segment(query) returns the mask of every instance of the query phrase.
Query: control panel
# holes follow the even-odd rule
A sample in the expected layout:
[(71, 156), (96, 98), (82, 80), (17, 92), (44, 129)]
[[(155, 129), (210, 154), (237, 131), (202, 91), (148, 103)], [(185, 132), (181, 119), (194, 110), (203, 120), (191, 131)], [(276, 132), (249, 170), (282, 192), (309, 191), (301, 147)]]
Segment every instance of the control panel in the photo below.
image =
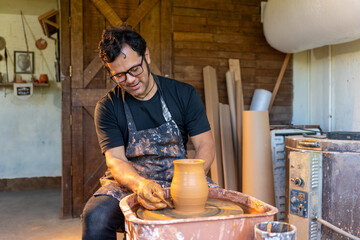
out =
[(308, 193), (306, 192), (295, 190), (291, 190), (290, 193), (290, 213), (304, 218), (308, 217)]
[(299, 240), (320, 239), (320, 224), (312, 219), (316, 216), (321, 218), (321, 207), (322, 185), (322, 154), (317, 152), (301, 151), (291, 151), (288, 158), (289, 162), (289, 191), (288, 195), (289, 213), (288, 217), (289, 223), (295, 225), (297, 228), (297, 239)]

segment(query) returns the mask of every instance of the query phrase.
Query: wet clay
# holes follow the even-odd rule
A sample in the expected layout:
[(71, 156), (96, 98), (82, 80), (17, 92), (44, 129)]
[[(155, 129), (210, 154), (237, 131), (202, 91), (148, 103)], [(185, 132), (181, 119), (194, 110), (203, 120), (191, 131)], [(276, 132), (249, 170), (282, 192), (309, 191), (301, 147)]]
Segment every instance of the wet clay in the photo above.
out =
[(180, 213), (189, 213), (193, 214), (198, 213), (202, 213), (206, 211), (205, 206), (208, 196), (208, 186), (205, 175), (204, 169), (204, 165), (205, 161), (200, 159), (179, 159), (173, 161), (174, 165), (174, 174), (170, 188), (172, 199), (174, 203), (175, 209), (174, 211)]
[(243, 208), (236, 204), (229, 201), (225, 201), (213, 199), (208, 199), (205, 206), (205, 210), (200, 212), (181, 212), (174, 209), (167, 208), (159, 210), (151, 211), (141, 207), (136, 211), (137, 215), (140, 219), (149, 220), (164, 220), (181, 219), (196, 218), (201, 217), (224, 216), (244, 214)]

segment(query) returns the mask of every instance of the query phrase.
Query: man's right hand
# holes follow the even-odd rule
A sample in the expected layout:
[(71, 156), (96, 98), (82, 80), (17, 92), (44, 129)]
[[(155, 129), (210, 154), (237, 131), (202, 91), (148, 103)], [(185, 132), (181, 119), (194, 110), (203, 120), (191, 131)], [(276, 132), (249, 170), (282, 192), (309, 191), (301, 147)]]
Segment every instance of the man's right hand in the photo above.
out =
[(156, 196), (159, 196), (164, 199), (164, 193), (160, 185), (153, 181), (146, 179), (139, 184), (137, 191), (137, 199), (140, 204), (145, 208), (151, 210), (166, 208), (168, 206), (163, 202), (162, 202), (160, 198)]

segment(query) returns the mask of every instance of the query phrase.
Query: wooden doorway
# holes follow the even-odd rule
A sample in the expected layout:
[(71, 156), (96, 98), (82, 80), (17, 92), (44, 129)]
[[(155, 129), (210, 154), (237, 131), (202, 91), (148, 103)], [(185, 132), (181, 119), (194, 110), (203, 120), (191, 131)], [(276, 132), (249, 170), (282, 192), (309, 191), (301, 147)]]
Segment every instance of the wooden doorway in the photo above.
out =
[(62, 217), (76, 217), (80, 215), (86, 202), (99, 186), (99, 179), (104, 173), (106, 169), (105, 158), (101, 153), (97, 140), (93, 118), (96, 103), (113, 85), (98, 56), (97, 46), (103, 30), (111, 25), (116, 26), (125, 23), (134, 27), (146, 39), (150, 52), (152, 61), (150, 68), (156, 74), (172, 76), (172, 51), (171, 0), (60, 0), (60, 6), (61, 25), (60, 29), (62, 98)]

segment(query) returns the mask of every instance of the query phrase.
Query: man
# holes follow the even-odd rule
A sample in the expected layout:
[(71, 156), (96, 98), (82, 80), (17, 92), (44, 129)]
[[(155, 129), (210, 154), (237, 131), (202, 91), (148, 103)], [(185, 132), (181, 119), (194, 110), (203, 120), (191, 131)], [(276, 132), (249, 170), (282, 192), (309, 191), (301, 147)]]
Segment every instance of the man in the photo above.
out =
[[(204, 171), (207, 173), (214, 158), (214, 143), (202, 101), (193, 86), (170, 79), (154, 75), (150, 72), (149, 65), (151, 61), (149, 51), (143, 38), (129, 27), (123, 26), (119, 28), (111, 28), (104, 31), (99, 46), (99, 54), (112, 79), (117, 85), (106, 94), (97, 104), (95, 111), (95, 122), (99, 143), (102, 151), (105, 156), (108, 169), (104, 176), (100, 179), (102, 186), (90, 199), (85, 206), (83, 214), (83, 239), (116, 239), (116, 233), (118, 229), (124, 230), (124, 217), (119, 206), (119, 200), (132, 193), (136, 193), (139, 203), (144, 207), (151, 210), (165, 208), (166, 204), (161, 201), (164, 195), (162, 187), (170, 187), (173, 174), (173, 160), (187, 158), (185, 147), (189, 136), (195, 148), (197, 158), (205, 160)], [(208, 183), (211, 188), (217, 186), (208, 178)]]

